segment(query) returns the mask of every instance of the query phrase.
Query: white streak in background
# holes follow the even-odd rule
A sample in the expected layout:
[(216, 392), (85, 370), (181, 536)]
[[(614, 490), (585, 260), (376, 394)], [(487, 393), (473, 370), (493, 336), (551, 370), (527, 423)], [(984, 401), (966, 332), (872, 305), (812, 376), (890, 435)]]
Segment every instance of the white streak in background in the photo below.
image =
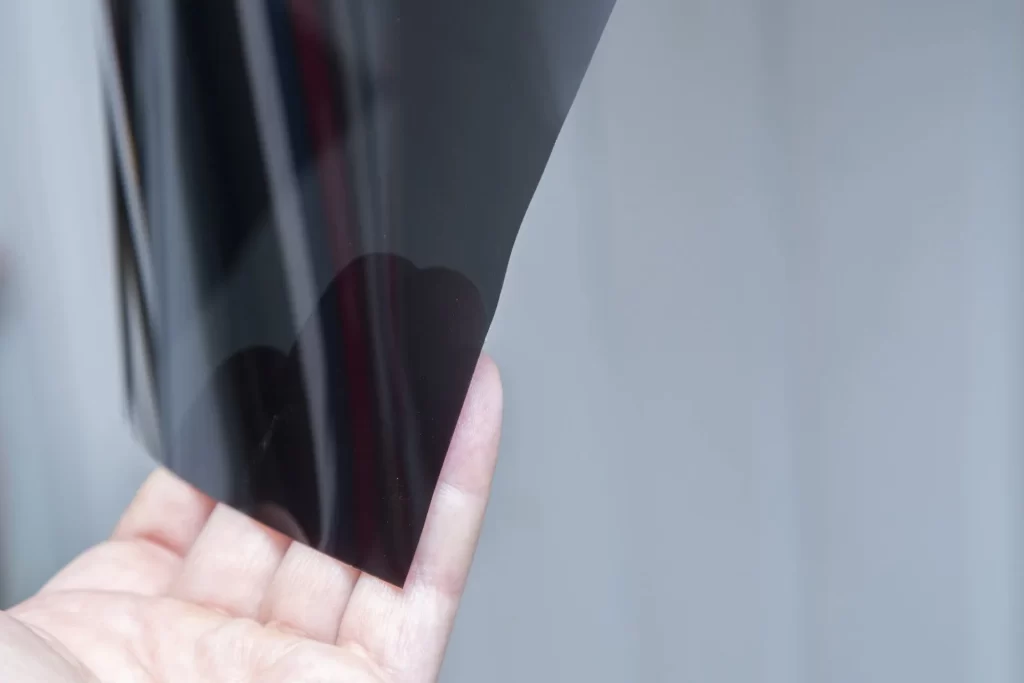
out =
[(1024, 655), (1020, 646), (1024, 637), (1021, 524), (1022, 514), (1022, 438), (1021, 415), (1024, 402), (1021, 385), (1024, 320), (1020, 307), (1024, 268), (1021, 227), (1024, 222), (1020, 193), (1024, 172), (1021, 125), (1024, 103), (1020, 66), (1024, 61), (1021, 2), (994, 0), (974, 28), (972, 98), (968, 100), (974, 122), (964, 176), (967, 193), (963, 245), (968, 256), (966, 281), (969, 300), (967, 316), (969, 370), (965, 411), (966, 437), (962, 467), (966, 528), (964, 536), (969, 611), (965, 628), (969, 667), (967, 679), (975, 683), (1006, 683), (1024, 680)]
[(286, 116), (274, 66), (270, 29), (261, 4), (245, 0), (235, 0), (240, 21), (242, 44), (250, 79), (262, 152), (267, 166), (274, 223), (282, 251), (289, 298), (299, 337), (299, 345), (306, 397), (309, 403), (314, 450), (318, 469), (316, 478), (319, 486), (322, 540), (330, 537), (334, 521), (326, 511), (333, 509), (335, 472), (332, 459), (327, 456), (335, 450), (325, 411), (326, 379), (324, 345), (320, 329), (314, 324), (309, 334), (302, 334), (305, 321), (315, 312), (319, 296), (314, 279), (314, 267), (303, 238), (304, 226), (299, 189), (286, 133)]
[(115, 138), (116, 155), (128, 212), (131, 236), (134, 246), (139, 279), (148, 324), (153, 338), (159, 338), (159, 322), (148, 229), (140, 191), (140, 183), (137, 171), (138, 167), (129, 125), (123, 85), (115, 51), (115, 40), (112, 27), (112, 19), (107, 3), (98, 0), (101, 9), (98, 15), (97, 27), (100, 33), (99, 40), (100, 63), (108, 108)]

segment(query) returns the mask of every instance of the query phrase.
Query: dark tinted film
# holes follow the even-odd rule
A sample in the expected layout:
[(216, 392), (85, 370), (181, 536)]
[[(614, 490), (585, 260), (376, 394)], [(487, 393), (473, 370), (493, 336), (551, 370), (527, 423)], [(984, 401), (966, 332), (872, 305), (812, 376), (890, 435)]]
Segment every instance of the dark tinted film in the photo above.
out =
[(404, 581), (484, 337), (494, 313), (517, 232), (614, 0), (440, 0), (240, 2), (119, 0), (109, 3), (116, 68), (111, 70), (111, 120), (129, 134), (116, 136), (121, 179), (143, 210), (121, 214), (131, 233), (136, 270), (152, 272), (152, 286), (140, 294), (152, 363), (162, 461), (197, 487), (324, 551), (398, 585)]

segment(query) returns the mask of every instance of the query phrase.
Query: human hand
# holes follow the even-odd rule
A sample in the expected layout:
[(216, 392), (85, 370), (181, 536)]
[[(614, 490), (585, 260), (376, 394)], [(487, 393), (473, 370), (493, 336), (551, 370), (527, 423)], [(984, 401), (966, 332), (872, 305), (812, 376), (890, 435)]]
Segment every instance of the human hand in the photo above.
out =
[(30, 600), (0, 615), (0, 681), (52, 683), (205, 683), (419, 682), (436, 680), (480, 530), (496, 459), (501, 419), (501, 389), (497, 369), (485, 358), (476, 369), (404, 591), (296, 543), (225, 506), (219, 505), (162, 469), (156, 472), (142, 487), (109, 540), (78, 557)]

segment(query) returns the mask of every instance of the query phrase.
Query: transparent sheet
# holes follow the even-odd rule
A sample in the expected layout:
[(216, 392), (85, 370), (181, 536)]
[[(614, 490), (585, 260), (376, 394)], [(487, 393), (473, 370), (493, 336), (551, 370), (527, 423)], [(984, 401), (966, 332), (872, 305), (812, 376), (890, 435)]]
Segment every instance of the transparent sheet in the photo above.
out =
[(164, 465), (205, 492), (351, 565), (398, 585), (404, 583), (463, 400), (497, 304), (516, 234), (615, 0), (255, 1), (107, 1), (107, 91), (119, 189), (119, 228), (130, 400), (152, 407), (151, 445)]

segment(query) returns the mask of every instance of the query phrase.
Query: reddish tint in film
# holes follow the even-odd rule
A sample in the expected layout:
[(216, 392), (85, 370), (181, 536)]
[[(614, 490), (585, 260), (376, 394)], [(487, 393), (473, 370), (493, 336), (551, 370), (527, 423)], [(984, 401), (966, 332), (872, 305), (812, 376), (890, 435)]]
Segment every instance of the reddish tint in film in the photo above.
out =
[(133, 414), (162, 463), (195, 486), (318, 549), (397, 585), (404, 583), (470, 380), (496, 307), (517, 232), (615, 0), (363, 0), (224, 1), (114, 0), (108, 2), (107, 91), (118, 189), (126, 354)]

